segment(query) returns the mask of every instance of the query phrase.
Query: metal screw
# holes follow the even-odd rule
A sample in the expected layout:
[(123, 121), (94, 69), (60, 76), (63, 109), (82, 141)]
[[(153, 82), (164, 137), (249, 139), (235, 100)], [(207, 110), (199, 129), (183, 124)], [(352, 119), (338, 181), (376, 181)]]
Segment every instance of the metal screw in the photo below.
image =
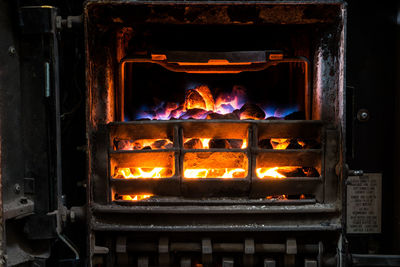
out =
[(368, 113), (364, 112), (363, 111), (360, 115), (362, 119), (367, 119), (368, 117)]
[(70, 211), (70, 218), (71, 222), (75, 222), (76, 215), (74, 211)]
[(11, 46), (8, 48), (8, 52), (10, 56), (14, 56), (16, 54), (16, 50), (14, 46)]
[(19, 194), (21, 190), (21, 186), (19, 184), (15, 184), (14, 188), (14, 192), (17, 194)]
[(370, 117), (369, 111), (365, 109), (360, 109), (357, 113), (357, 119), (362, 122), (368, 121)]

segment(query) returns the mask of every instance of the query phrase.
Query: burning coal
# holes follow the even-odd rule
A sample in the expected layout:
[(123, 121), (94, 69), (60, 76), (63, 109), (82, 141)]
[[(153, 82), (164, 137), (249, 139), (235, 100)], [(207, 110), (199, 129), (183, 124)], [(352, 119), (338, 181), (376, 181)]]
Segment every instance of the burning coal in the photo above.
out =
[[(258, 105), (253, 103), (248, 102), (245, 88), (235, 85), (230, 93), (221, 92), (215, 98), (207, 85), (202, 85), (192, 89), (187, 90), (185, 96), (184, 101), (180, 103), (167, 102), (162, 103), (161, 105), (141, 112), (137, 114), (136, 119), (152, 119), (157, 120), (180, 119), (219, 119), (242, 120), (250, 119), (254, 120), (273, 119), (282, 119), (286, 116), (287, 117), (285, 112), (279, 111), (272, 116), (266, 118), (266, 111)], [(293, 119), (303, 119), (304, 115), (303, 113), (298, 113)]]

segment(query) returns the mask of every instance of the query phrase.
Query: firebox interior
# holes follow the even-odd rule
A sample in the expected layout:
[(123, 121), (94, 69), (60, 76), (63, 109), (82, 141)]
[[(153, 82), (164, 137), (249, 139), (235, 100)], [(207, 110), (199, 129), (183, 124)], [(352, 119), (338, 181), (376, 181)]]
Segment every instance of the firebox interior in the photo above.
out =
[(228, 107), (225, 112), (231, 112), (248, 102), (256, 104), (266, 111), (266, 117), (283, 117), (295, 111), (305, 112), (311, 107), (307, 107), (305, 81), (306, 70), (304, 64), (298, 63), (282, 63), (272, 66), (260, 71), (245, 71), (233, 74), (221, 73), (190, 73), (170, 71), (159, 65), (150, 63), (125, 63), (124, 67), (123, 106), (123, 117), (125, 121), (148, 118), (149, 119), (160, 119), (167, 120), (174, 116), (167, 114), (158, 115), (160, 110), (168, 103), (183, 103), (188, 89), (194, 89), (199, 86), (205, 85), (209, 87), (212, 95), (216, 99), (226, 94), (231, 94), (234, 87), (239, 87), (246, 93), (241, 97), (239, 106)]

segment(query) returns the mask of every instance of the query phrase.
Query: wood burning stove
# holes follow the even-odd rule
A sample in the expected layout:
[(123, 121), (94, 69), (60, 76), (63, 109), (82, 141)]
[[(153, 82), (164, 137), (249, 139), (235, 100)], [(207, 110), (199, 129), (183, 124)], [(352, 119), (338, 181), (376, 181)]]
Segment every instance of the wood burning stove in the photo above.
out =
[(85, 9), (85, 20), (87, 55), (87, 122), (89, 171), (88, 218), (91, 262), (106, 266), (112, 262), (120, 266), (132, 264), (139, 266), (158, 265), (173, 265), (190, 266), (194, 264), (232, 266), (232, 264), (273, 266), (277, 265), (335, 265), (340, 257), (337, 251), (342, 229), (342, 193), (344, 124), (344, 57), (345, 7), (342, 2), (317, 3), (305, 2), (145, 2), (112, 2), (87, 2)]

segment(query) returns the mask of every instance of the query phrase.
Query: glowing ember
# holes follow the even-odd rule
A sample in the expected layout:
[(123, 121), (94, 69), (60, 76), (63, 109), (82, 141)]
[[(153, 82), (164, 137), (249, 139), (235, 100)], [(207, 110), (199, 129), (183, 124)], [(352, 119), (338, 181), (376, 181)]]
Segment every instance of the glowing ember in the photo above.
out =
[(286, 178), (288, 173), (295, 172), (300, 168), (302, 167), (296, 166), (281, 166), (283, 167), (264, 168), (258, 168), (256, 169), (256, 173), (258, 178), (263, 178), (267, 177), (274, 178)]
[(302, 147), (305, 147), (306, 143), (304, 141), (298, 140), (297, 139), (298, 144)]
[(130, 201), (139, 201), (149, 198), (153, 196), (153, 194), (142, 194), (138, 195), (121, 195), (121, 200)]
[(232, 169), (230, 168), (210, 169), (206, 169), (204, 168), (202, 169), (186, 169), (184, 172), (184, 177), (187, 178), (244, 178), (246, 173), (245, 169), (239, 168)]
[(271, 138), (270, 142), (273, 148), (273, 149), (282, 150), (286, 149), (289, 145), (290, 143), (290, 139), (276, 138)]
[(244, 139), (242, 144), (241, 149), (246, 149), (247, 147), (247, 141), (248, 140)]
[(216, 108), (215, 112), (221, 114), (225, 114), (233, 112), (236, 109), (240, 109), (246, 101), (246, 94), (244, 88), (238, 86), (234, 86), (232, 92), (233, 93), (222, 93), (217, 97), (215, 102), (216, 106)]
[(284, 195), (269, 196), (266, 197), (266, 199), (270, 200), (272, 199), (285, 200), (289, 199), (287, 197), (287, 195), (282, 194)]
[(200, 138), (201, 144), (202, 142), (203, 149), (209, 149), (209, 143), (211, 139), (212, 138)]
[(173, 147), (173, 143), (171, 140), (167, 139), (139, 139), (135, 140), (114, 140), (116, 150), (134, 150), (153, 149), (151, 150), (160, 149), (169, 149)]
[(172, 176), (172, 171), (169, 169), (158, 167), (154, 168), (117, 168), (113, 176), (113, 178), (122, 178), (126, 179), (141, 178), (163, 178)]
[(163, 102), (158, 106), (148, 109), (145, 107), (137, 114), (136, 119), (146, 119), (167, 120), (172, 118), (179, 119), (261, 119), (265, 119), (266, 111), (256, 104), (247, 102), (247, 96), (244, 88), (240, 86), (235, 85), (231, 92), (221, 92), (214, 97), (208, 86), (202, 85), (195, 88), (192, 88), (186, 91), (184, 101), (180, 103), (168, 102)]
[(270, 177), (277, 178), (283, 178), (287, 177), (283, 175), (277, 172), (277, 171), (279, 167), (275, 167), (273, 168), (257, 168), (256, 171), (257, 177), (260, 178)]
[(212, 148), (212, 149), (216, 148), (237, 149), (243, 149), (247, 148), (247, 140), (245, 139), (224, 139), (204, 138), (185, 138), (184, 141), (184, 148), (187, 149), (208, 149)]

